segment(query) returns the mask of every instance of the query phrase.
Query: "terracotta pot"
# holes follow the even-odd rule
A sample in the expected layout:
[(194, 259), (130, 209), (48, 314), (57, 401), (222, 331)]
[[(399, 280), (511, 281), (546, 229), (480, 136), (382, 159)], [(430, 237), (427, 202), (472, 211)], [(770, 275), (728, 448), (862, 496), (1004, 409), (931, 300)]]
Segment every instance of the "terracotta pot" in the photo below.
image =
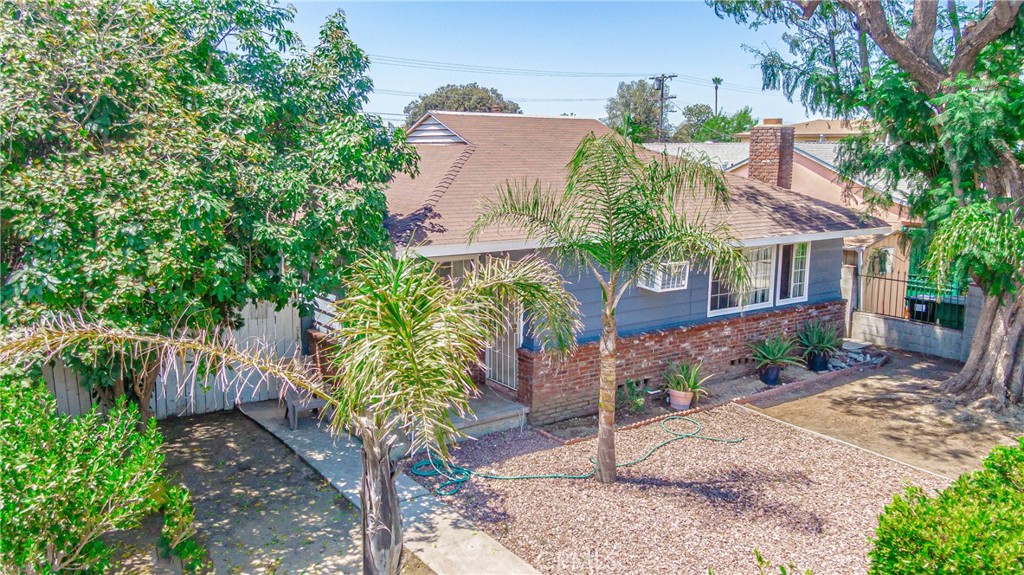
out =
[(689, 408), (693, 398), (693, 392), (687, 391), (678, 391), (669, 389), (669, 400), (672, 408), (678, 410), (685, 410)]
[(760, 380), (767, 385), (772, 386), (778, 385), (781, 371), (781, 367), (776, 365), (772, 365), (764, 368), (760, 371)]

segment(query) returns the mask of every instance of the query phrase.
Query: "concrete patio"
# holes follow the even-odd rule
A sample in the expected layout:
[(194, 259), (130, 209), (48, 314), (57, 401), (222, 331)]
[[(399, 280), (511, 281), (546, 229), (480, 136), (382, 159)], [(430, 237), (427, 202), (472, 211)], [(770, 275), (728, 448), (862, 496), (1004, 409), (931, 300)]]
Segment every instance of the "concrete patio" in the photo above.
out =
[[(434, 497), (432, 493), (402, 473), (396, 481), (402, 509), (406, 548), (439, 575), (514, 574), (538, 573), (535, 569)], [(298, 429), (289, 430), (284, 405), (276, 401), (241, 404), (238, 408), (256, 423), (278, 438), (325, 478), (330, 485), (358, 508), (361, 467), (359, 441), (349, 436), (331, 437), (326, 424), (313, 416), (300, 417)], [(486, 388), (481, 397), (470, 402), (477, 418), (459, 419), (459, 427), (467, 434), (475, 437), (498, 430), (519, 428), (525, 421), (526, 408), (501, 396)]]

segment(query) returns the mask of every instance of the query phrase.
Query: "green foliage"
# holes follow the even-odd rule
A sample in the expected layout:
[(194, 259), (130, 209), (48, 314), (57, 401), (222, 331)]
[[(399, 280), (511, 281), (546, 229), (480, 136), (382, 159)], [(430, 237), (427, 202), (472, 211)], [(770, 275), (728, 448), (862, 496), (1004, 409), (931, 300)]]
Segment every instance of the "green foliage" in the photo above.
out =
[(442, 276), (433, 262), (419, 257), (378, 254), (353, 261), (344, 281), (344, 297), (334, 304), (336, 328), (331, 335), (345, 345), (332, 346), (327, 354), (333, 366), (323, 393), (336, 407), (333, 423), (336, 429), (382, 437), (401, 429), (410, 439), (410, 453), (425, 448), (444, 456), (449, 440), (460, 435), (451, 417), (466, 413), (473, 384), (467, 366), (480, 366), (479, 352), (499, 332), (510, 328), (505, 315), (507, 302), (518, 301), (530, 318), (529, 330), (542, 346), (566, 351), (575, 345), (577, 302), (564, 288), (562, 278), (551, 264), (533, 256), (516, 261), (494, 258), (472, 268), (457, 282)]
[(205, 549), (195, 541), (194, 536), (196, 532), (193, 526), (195, 511), (189, 490), (185, 486), (175, 485), (167, 487), (164, 493), (164, 501), (162, 506), (164, 510), (163, 523), (159, 545), (166, 554), (176, 556), (180, 558), (185, 571), (189, 573), (198, 573), (208, 571), (211, 566)]
[(962, 475), (951, 485), (935, 496), (930, 496), (918, 487), (910, 487), (901, 495), (897, 495), (881, 514), (870, 554), (870, 575), (948, 575), (966, 573), (984, 573), (988, 575), (1009, 575), (1024, 572), (1024, 437), (1017, 446), (997, 446), (983, 462), (982, 469)]
[(172, 517), (178, 546), (190, 541), (191, 506), (187, 491), (166, 487), (162, 472), (161, 438), (152, 419), (144, 431), (139, 431), (137, 408), (120, 402), (105, 415), (95, 411), (74, 419), (57, 413), (54, 398), (42, 383), (6, 368), (0, 378), (0, 492), (0, 521), (5, 535), (0, 539), (0, 559), (5, 573), (106, 572), (111, 551), (99, 537), (109, 531), (137, 528), (144, 517), (163, 509)]
[[(660, 94), (655, 85), (645, 80), (637, 80), (632, 82), (620, 82), (617, 88), (616, 95), (608, 100), (606, 107), (607, 118), (603, 121), (614, 129), (618, 129), (625, 124), (627, 117), (640, 128), (633, 130), (647, 139), (652, 139), (657, 136), (659, 125), (659, 119), (664, 122), (664, 134), (670, 134), (674, 132), (669, 120), (669, 107), (666, 106), (663, 117), (660, 111), (659, 100)], [(665, 91), (667, 96), (669, 92), (667, 85)]]
[[(269, 300), (280, 306), (295, 297), (302, 303), (337, 287), (343, 266), (358, 250), (386, 248), (384, 187), (396, 170), (412, 170), (414, 155), (402, 136), (361, 110), (371, 89), (366, 55), (351, 41), (341, 12), (328, 17), (316, 46), (307, 50), (287, 27), (294, 12), (263, 0), (214, 3), (105, 0), (85, 3), (27, 2), (0, 10), (0, 27), (8, 31), (0, 43), (0, 216), (2, 220), (2, 322), (22, 326), (48, 313), (79, 310), (91, 317), (153, 333), (238, 326), (240, 308), (251, 300)], [(119, 361), (117, 371), (94, 373), (99, 381), (123, 378)], [(79, 367), (92, 363), (92, 354), (81, 352)], [(139, 378), (140, 368), (132, 357), (126, 366)]]
[(697, 400), (702, 395), (707, 395), (707, 391), (702, 386), (704, 382), (714, 376), (712, 374), (701, 378), (702, 361), (694, 365), (683, 362), (671, 364), (663, 374), (666, 383), (669, 388), (676, 391), (689, 391), (695, 394), (694, 399)]
[(816, 320), (805, 323), (797, 332), (797, 338), (804, 351), (804, 357), (814, 354), (830, 357), (837, 352), (842, 342), (837, 327), (833, 324)]
[(462, 85), (451, 84), (439, 87), (431, 93), (420, 97), (406, 105), (403, 111), (406, 117), (406, 126), (411, 126), (427, 112), (432, 110), (445, 111), (492, 112), (496, 105), (502, 113), (522, 113), (520, 106), (516, 102), (508, 100), (495, 88), (486, 88), (474, 83)]
[(743, 107), (730, 115), (710, 113), (711, 108), (703, 104), (694, 104), (683, 109), (684, 120), (675, 133), (674, 140), (690, 142), (731, 142), (736, 141), (735, 134), (746, 131), (757, 125), (758, 119), (753, 116), (751, 107)]
[(780, 335), (775, 335), (759, 342), (755, 342), (750, 345), (757, 370), (772, 366), (784, 367), (788, 365), (800, 365), (799, 358), (793, 355), (796, 350), (796, 340)]
[(627, 411), (634, 414), (641, 413), (644, 409), (646, 405), (645, 394), (642, 383), (635, 380), (628, 380), (616, 390), (616, 401), (618, 405), (626, 406)]

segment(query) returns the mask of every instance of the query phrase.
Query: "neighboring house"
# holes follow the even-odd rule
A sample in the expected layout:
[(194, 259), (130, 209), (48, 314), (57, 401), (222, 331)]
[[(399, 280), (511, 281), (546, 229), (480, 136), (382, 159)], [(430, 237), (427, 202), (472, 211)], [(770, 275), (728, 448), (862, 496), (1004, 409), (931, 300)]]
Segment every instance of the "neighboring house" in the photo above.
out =
[[(870, 120), (826, 119), (816, 119), (785, 126), (794, 129), (794, 141), (799, 142), (837, 142), (846, 137), (852, 135), (860, 134), (864, 128), (870, 125)], [(739, 141), (745, 143), (750, 141), (751, 131), (734, 134)]]
[[(790, 333), (800, 324), (815, 317), (841, 324), (845, 309), (839, 288), (845, 238), (888, 233), (889, 223), (865, 217), (848, 208), (750, 178), (725, 174), (731, 198), (729, 209), (709, 213), (710, 221), (725, 221), (749, 252), (753, 284), (742, 299), (714, 279), (714, 275), (683, 262), (664, 266), (656, 284), (632, 289), (618, 305), (620, 380), (659, 381), (665, 368), (674, 360), (703, 361), (707, 372), (722, 375), (750, 369), (748, 344), (782, 329)], [(482, 200), (496, 195), (496, 187), (508, 181), (538, 181), (556, 191), (565, 187), (566, 167), (580, 140), (589, 133), (606, 134), (610, 129), (593, 119), (502, 114), (430, 112), (410, 129), (409, 139), (420, 155), (418, 177), (398, 176), (387, 193), (389, 211), (388, 228), (397, 245), (411, 245), (417, 253), (443, 263), (445, 272), (456, 275), (487, 254), (519, 256), (545, 248), (515, 229), (500, 226), (486, 230), (473, 245), (466, 244), (466, 233), (477, 216)], [(524, 335), (522, 314), (511, 309), (509, 321), (519, 327), (486, 350), (487, 379), (530, 408), (531, 422), (542, 423), (596, 412), (601, 299), (599, 287), (590, 275), (566, 268), (567, 288), (580, 300), (584, 327), (578, 338), (581, 347), (573, 356), (558, 360)], [(792, 169), (777, 147), (759, 149), (756, 163), (767, 172)], [(780, 138), (785, 132), (781, 126), (758, 126), (753, 131), (759, 137)], [(691, 201), (688, 209), (699, 209), (700, 200)]]

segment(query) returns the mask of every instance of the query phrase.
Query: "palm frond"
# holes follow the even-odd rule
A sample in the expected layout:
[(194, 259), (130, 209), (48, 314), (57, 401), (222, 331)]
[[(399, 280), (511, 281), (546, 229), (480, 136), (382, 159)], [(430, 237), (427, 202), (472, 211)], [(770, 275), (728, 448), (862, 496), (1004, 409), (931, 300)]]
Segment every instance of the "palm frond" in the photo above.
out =
[(86, 320), (80, 316), (63, 314), (44, 318), (28, 326), (4, 332), (0, 337), (0, 363), (28, 365), (53, 361), (64, 352), (84, 345), (97, 346), (128, 351), (108, 356), (118, 358), (152, 356), (160, 358), (163, 369), (178, 372), (179, 379), (191, 385), (208, 374), (200, 372), (199, 365), (219, 366), (213, 373), (214, 385), (226, 390), (236, 386), (239, 395), (246, 386), (235, 385), (243, 381), (253, 388), (273, 377), (302, 391), (330, 400), (319, 376), (305, 366), (299, 357), (280, 357), (263, 341), (248, 341), (241, 348), (231, 340), (204, 332), (194, 332), (187, 336), (172, 337), (158, 334), (151, 334)]

